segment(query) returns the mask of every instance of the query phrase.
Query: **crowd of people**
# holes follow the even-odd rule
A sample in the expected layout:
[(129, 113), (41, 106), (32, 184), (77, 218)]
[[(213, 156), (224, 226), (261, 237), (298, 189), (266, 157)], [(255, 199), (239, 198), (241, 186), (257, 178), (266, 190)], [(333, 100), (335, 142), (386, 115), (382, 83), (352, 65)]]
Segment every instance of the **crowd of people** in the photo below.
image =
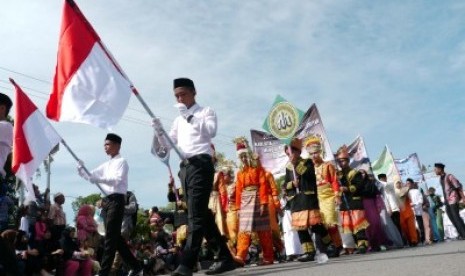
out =
[[(458, 215), (458, 203), (463, 197), (461, 186), (454, 176), (444, 172), (444, 165), (440, 163), (434, 165), (445, 191), (445, 201), (430, 187), (425, 194), (411, 178), (404, 183), (399, 180), (388, 182), (384, 173), (375, 177), (362, 170), (358, 171), (346, 166), (346, 152), (343, 146), (338, 152), (339, 171), (331, 162), (322, 161), (319, 141), (310, 138), (304, 143), (296, 138), (286, 149), (290, 158), (283, 184), (279, 187), (271, 174), (262, 167), (258, 156), (252, 153), (245, 138), (241, 137), (237, 139), (238, 158), (242, 161), (240, 167), (236, 172), (232, 162), (218, 162), (209, 197), (208, 207), (222, 236), (227, 242), (227, 247), (237, 266), (252, 265), (270, 265), (280, 262), (298, 261), (302, 262), (313, 261), (317, 250), (331, 258), (346, 254), (359, 254), (444, 242), (443, 215), (445, 211), (457, 230), (459, 240), (465, 237), (463, 221)], [(105, 247), (102, 226), (102, 199), (93, 205), (83, 204), (72, 221), (68, 221), (62, 207), (66, 199), (62, 193), (53, 194), (53, 204), (49, 200), (49, 190), (43, 193), (34, 185), (35, 200), (29, 200), (19, 208), (16, 228), (9, 229), (8, 225), (2, 224), (1, 235), (2, 239), (0, 275), (11, 275), (95, 275), (99, 273)], [(173, 203), (174, 210), (160, 210), (155, 206), (143, 214), (150, 229), (149, 239), (133, 239), (138, 205), (136, 196), (128, 190), (125, 198), (121, 229), (121, 234), (146, 275), (156, 275), (170, 273), (179, 266), (188, 231), (188, 208), (183, 187), (176, 188), (175, 179), (171, 177), (167, 187), (167, 200)], [(208, 268), (217, 257), (217, 253), (205, 239), (201, 244), (194, 271)], [(111, 266), (111, 275), (125, 275), (131, 268), (117, 255)], [(0, 205), (2, 217), (13, 201), (5, 195), (6, 188), (3, 184)], [(303, 159), (299, 156), (303, 146), (310, 152), (310, 159)], [(75, 227), (67, 226), (75, 221)], [(14, 252), (10, 257), (6, 252)]]
[[(93, 205), (85, 204), (80, 207), (74, 220), (69, 221), (62, 208), (66, 197), (61, 193), (55, 193), (51, 204), (48, 190), (43, 194), (34, 186), (35, 199), (28, 200), (19, 209), (14, 227), (7, 224), (8, 210), (13, 203), (5, 193), (4, 170), (1, 175), (2, 185), (0, 199), (0, 275), (141, 275), (166, 274), (188, 276), (202, 269), (209, 275), (218, 274), (251, 264), (274, 265), (278, 262), (292, 261), (307, 262), (316, 260), (321, 261), (347, 254), (360, 254), (442, 242), (445, 238), (442, 219), (444, 211), (456, 229), (460, 240), (465, 238), (465, 225), (459, 213), (459, 206), (465, 199), (461, 183), (451, 174), (445, 173), (445, 164), (435, 163), (435, 170), (443, 190), (443, 201), (433, 188), (424, 191), (410, 178), (403, 183), (400, 178), (388, 179), (386, 174), (373, 175), (370, 171), (351, 168), (348, 148), (344, 145), (337, 150), (335, 162), (324, 161), (322, 141), (316, 136), (291, 140), (284, 150), (289, 159), (283, 181), (278, 185), (273, 175), (262, 166), (259, 156), (252, 151), (246, 138), (241, 136), (234, 140), (239, 164), (218, 159), (211, 140), (216, 134), (217, 123), (215, 111), (208, 107), (200, 107), (195, 100), (196, 92), (193, 80), (182, 78), (174, 80), (174, 93), (180, 113), (168, 134), (158, 118), (154, 118), (153, 152), (161, 157), (173, 147), (183, 155), (178, 175), (181, 186), (175, 187), (176, 180), (171, 175), (167, 189), (167, 199), (174, 204), (174, 210), (167, 212), (154, 207), (147, 213), (145, 222), (151, 231), (147, 240), (133, 239), (133, 234), (137, 221), (138, 207), (136, 195), (128, 190), (128, 164), (120, 154), (122, 138), (110, 132), (104, 139), (105, 152), (111, 159), (89, 172), (82, 161), (78, 162), (78, 173), (83, 179), (99, 186), (105, 196)], [(2, 96), (0, 100), (0, 115), (7, 116), (12, 103)], [(302, 151), (308, 152), (309, 158), (302, 158)], [(68, 226), (75, 220), (75, 227)]]

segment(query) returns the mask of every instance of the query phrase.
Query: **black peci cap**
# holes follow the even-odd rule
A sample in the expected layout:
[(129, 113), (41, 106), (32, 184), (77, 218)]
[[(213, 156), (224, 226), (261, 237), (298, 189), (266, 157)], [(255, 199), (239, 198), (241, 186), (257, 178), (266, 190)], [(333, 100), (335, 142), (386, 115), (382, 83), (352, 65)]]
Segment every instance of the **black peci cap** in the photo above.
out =
[(107, 140), (117, 143), (117, 144), (121, 144), (122, 140), (123, 139), (119, 136), (113, 133), (108, 133), (105, 139), (106, 140)]
[(191, 88), (195, 90), (195, 88), (194, 84), (192, 80), (188, 78), (177, 78), (179, 79), (174, 79), (173, 84), (173, 88), (175, 89), (179, 87), (187, 87)]

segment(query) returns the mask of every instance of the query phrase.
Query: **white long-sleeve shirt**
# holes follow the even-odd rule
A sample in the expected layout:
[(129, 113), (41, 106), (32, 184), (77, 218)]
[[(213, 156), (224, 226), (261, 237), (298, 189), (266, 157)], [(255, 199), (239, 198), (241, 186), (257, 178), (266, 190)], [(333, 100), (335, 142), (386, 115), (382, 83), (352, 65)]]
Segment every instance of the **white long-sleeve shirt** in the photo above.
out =
[(6, 173), (4, 170), (4, 166), (8, 156), (11, 152), (12, 151), (13, 139), (13, 127), (11, 123), (7, 121), (0, 121), (0, 174), (5, 177)]
[(212, 138), (216, 137), (217, 127), (217, 119), (215, 111), (209, 107), (202, 107), (197, 104), (192, 105), (188, 110), (193, 116), (189, 123), (183, 116), (178, 116), (173, 123), (169, 135), (170, 137), (183, 153), (186, 159), (199, 154), (207, 154), (212, 155), (212, 150), (211, 146)]
[(382, 189), (382, 195), (386, 208), (388, 212), (396, 212), (400, 211), (400, 204), (398, 198), (395, 193), (394, 185), (391, 183), (384, 182), (380, 181)]
[(107, 195), (115, 194), (122, 194), (126, 195), (127, 190), (128, 186), (128, 175), (129, 167), (126, 160), (118, 154), (92, 171), (91, 174), (98, 179), (98, 182)]

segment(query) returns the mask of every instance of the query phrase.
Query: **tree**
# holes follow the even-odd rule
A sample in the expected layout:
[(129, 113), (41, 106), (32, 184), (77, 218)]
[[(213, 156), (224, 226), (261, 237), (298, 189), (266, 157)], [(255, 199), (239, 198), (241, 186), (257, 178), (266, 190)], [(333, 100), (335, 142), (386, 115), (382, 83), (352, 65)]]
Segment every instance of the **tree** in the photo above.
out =
[(75, 214), (77, 214), (78, 211), (81, 206), (85, 204), (95, 205), (97, 201), (101, 199), (101, 198), (100, 194), (90, 194), (89, 196), (83, 197), (80, 196), (73, 201), (72, 204), (72, 208)]
[(131, 237), (137, 240), (148, 240), (150, 237), (150, 227), (148, 221), (148, 211), (142, 208), (138, 210), (137, 218), (137, 222), (134, 230)]

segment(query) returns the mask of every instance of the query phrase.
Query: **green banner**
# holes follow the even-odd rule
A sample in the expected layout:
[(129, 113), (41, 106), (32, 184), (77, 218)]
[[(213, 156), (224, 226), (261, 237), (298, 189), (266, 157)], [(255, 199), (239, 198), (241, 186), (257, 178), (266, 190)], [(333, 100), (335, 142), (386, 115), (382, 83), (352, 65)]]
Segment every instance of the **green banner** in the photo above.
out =
[(304, 112), (298, 109), (278, 94), (268, 115), (263, 124), (263, 128), (275, 137), (288, 144), (299, 126), (301, 120), (304, 114)]

